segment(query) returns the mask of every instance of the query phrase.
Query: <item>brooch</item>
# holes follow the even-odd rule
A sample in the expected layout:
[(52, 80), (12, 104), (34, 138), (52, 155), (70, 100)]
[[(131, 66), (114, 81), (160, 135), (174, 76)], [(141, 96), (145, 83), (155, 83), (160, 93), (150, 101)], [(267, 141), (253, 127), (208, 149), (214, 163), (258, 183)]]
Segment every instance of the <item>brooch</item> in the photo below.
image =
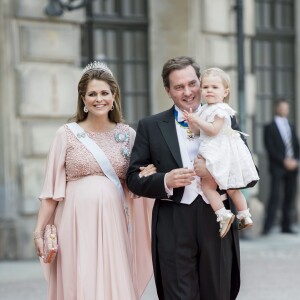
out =
[(85, 138), (86, 135), (85, 132), (79, 132), (78, 134), (77, 132), (77, 137), (80, 138)]
[[(123, 142), (126, 143), (129, 141), (129, 134), (127, 133), (122, 133), (118, 132), (120, 133), (115, 133), (115, 135), (114, 136), (117, 143)], [(123, 157), (128, 158), (130, 157), (130, 151), (128, 147), (125, 146), (121, 148), (121, 153)]]
[(129, 136), (128, 133), (117, 133), (116, 132), (115, 137), (116, 142), (127, 142), (129, 140)]
[(121, 153), (125, 158), (129, 158), (130, 156), (130, 152), (128, 147), (124, 147), (121, 149)]

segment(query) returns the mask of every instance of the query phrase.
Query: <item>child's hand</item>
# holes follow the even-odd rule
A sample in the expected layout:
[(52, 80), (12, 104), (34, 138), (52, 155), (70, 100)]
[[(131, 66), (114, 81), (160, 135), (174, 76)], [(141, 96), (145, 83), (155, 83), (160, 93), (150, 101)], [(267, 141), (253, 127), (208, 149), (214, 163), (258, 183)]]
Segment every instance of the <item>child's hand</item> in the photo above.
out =
[(190, 130), (196, 134), (199, 134), (200, 132), (200, 130), (197, 122), (198, 118), (198, 117), (194, 112), (193, 114), (191, 107), (189, 112), (185, 110), (184, 109), (183, 114), (188, 123)]
[(184, 110), (183, 113), (184, 117), (186, 121), (189, 121), (189, 117), (190, 113), (188, 111)]
[(184, 109), (183, 114), (185, 118), (185, 120), (187, 120), (189, 122), (194, 121), (196, 117), (196, 114), (192, 112), (192, 108), (190, 108), (190, 112), (189, 112), (185, 110)]

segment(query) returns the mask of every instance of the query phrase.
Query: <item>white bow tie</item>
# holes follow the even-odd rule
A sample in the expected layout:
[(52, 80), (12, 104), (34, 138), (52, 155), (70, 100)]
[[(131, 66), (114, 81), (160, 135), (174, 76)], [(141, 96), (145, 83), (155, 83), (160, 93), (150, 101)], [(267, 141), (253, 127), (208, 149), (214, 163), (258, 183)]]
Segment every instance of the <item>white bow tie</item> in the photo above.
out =
[(181, 110), (177, 110), (178, 113), (177, 120), (179, 122), (185, 121), (185, 119), (182, 111)]

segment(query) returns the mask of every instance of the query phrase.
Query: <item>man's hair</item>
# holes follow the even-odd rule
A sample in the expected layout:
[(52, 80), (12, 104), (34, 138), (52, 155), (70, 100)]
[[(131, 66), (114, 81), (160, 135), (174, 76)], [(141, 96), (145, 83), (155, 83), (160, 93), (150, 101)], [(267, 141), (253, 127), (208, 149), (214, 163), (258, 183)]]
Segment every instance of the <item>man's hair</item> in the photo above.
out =
[(280, 103), (285, 103), (289, 104), (288, 100), (287, 100), (284, 98), (278, 98), (275, 102), (275, 108), (279, 106), (278, 105), (282, 104)]
[(174, 71), (175, 70), (180, 70), (185, 68), (189, 66), (193, 67), (198, 78), (200, 78), (200, 68), (193, 58), (186, 56), (180, 56), (168, 60), (164, 65), (162, 71), (162, 75), (163, 83), (165, 87), (169, 88), (170, 84), (169, 77), (170, 73)]

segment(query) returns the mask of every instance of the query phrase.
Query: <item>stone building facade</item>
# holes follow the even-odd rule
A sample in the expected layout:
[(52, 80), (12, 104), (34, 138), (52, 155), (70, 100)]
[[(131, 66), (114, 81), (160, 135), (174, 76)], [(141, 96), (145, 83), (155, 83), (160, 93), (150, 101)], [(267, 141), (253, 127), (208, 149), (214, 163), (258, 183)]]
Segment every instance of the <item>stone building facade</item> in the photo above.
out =
[[(0, 0), (0, 167), (0, 259), (25, 259), (35, 257), (32, 240), (32, 235), (39, 203), (37, 199), (42, 185), (47, 154), (52, 139), (57, 128), (67, 120), (75, 111), (77, 95), (77, 84), (80, 77), (83, 61), (88, 60), (84, 53), (86, 46), (84, 42), (84, 28), (88, 21), (85, 8), (74, 10), (57, 17), (50, 17), (43, 13), (48, 1), (44, 0)], [(237, 75), (236, 0), (164, 0), (145, 1), (147, 6), (148, 70), (149, 93), (143, 114), (137, 115), (139, 117), (158, 112), (169, 107), (172, 103), (166, 95), (162, 85), (160, 74), (163, 63), (170, 57), (181, 55), (193, 56), (199, 62), (202, 69), (213, 66), (217, 66), (229, 72), (232, 80), (232, 106), (238, 110)], [(256, 3), (261, 1), (247, 0), (244, 4), (245, 93), (245, 107), (247, 131), (250, 135), (248, 143), (254, 150), (256, 131), (255, 133), (254, 119), (257, 109), (257, 79), (253, 67), (253, 40), (256, 35)], [(299, 114), (299, 101), (298, 74), (300, 59), (295, 55), (295, 87), (294, 120)], [(295, 23), (295, 54), (299, 47), (300, 25)], [(254, 199), (260, 194), (257, 186), (247, 197)], [(300, 4), (296, 1), (286, 1), (294, 3), (295, 16), (300, 10)], [(136, 1), (123, 1), (123, 3), (132, 3)], [(131, 106), (127, 108), (128, 115)]]

